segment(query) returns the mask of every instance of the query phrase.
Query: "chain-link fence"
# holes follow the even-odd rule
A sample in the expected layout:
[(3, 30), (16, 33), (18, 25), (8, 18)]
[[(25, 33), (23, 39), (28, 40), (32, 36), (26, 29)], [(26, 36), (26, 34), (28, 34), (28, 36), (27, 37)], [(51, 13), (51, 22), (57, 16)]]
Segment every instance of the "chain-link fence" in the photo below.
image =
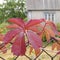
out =
[[(28, 51), (29, 53), (29, 43), (26, 44), (27, 51), (25, 55), (23, 56), (14, 56), (14, 59), (13, 56), (13, 55), (10, 50), (11, 46), (9, 49), (8, 47), (8, 55), (7, 53), (2, 55), (1, 54), (3, 53), (0, 53), (0, 60), (56, 60), (60, 60), (60, 55), (56, 53), (60, 52), (60, 50), (56, 51), (58, 50), (52, 50), (52, 44), (56, 42), (56, 43), (60, 45), (59, 41), (54, 38), (52, 38), (51, 37), (50, 42), (47, 43), (43, 42), (43, 47), (39, 48), (41, 49), (41, 53), (37, 56), (36, 57), (33, 51), (31, 55), (29, 55)], [(11, 42), (10, 44), (12, 44)], [(2, 48), (1, 46), (0, 48)], [(11, 59), (12, 57), (13, 59)], [(3, 44), (2, 45), (3, 47)], [(59, 46), (59, 48), (60, 48), (60, 47)], [(9, 53), (9, 51), (10, 51), (10, 52)], [(4, 58), (4, 56), (5, 56), (5, 57)], [(7, 58), (8, 59), (6, 59), (6, 58)]]

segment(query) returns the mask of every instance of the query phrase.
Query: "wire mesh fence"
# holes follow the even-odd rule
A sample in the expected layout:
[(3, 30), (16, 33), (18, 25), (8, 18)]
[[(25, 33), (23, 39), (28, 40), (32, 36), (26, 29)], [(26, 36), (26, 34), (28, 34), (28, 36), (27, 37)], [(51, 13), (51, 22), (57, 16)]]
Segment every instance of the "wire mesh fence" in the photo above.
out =
[[(33, 51), (31, 55), (29, 55), (28, 51), (29, 53), (29, 45), (31, 44), (27, 43), (26, 44), (27, 51), (26, 54), (23, 56), (13, 56), (13, 55), (10, 50), (11, 47), (10, 45), (10, 48), (7, 49), (9, 53), (8, 54), (3, 54), (3, 56), (0, 50), (0, 60), (56, 60), (60, 60), (60, 55), (56, 53), (60, 52), (60, 50), (56, 51), (57, 50), (52, 50), (52, 47), (51, 47), (54, 42), (55, 42), (60, 45), (59, 41), (54, 38), (52, 38), (51, 37), (50, 42), (46, 43), (43, 43), (43, 47), (40, 48), (41, 51), (39, 55), (38, 53), (38, 57), (37, 55), (36, 57)], [(1, 49), (4, 45), (3, 43), (1, 48), (0, 46)], [(10, 44), (12, 44), (11, 42)], [(13, 59), (11, 59), (12, 57)], [(60, 48), (60, 47), (59, 46), (59, 48)], [(10, 51), (11, 52), (9, 52), (9, 51)], [(5, 57), (4, 58), (4, 56), (5, 56)], [(8, 58), (8, 57), (9, 57), (10, 58)], [(14, 57), (15, 58), (13, 58), (13, 57)], [(6, 59), (6, 58), (7, 58), (7, 59)]]

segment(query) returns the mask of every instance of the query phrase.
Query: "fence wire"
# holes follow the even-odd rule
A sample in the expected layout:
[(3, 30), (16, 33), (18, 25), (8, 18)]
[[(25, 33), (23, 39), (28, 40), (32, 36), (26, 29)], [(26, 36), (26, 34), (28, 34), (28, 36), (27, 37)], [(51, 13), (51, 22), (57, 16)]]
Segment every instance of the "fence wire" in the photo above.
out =
[[(41, 56), (44, 53), (47, 55), (46, 57), (48, 56), (50, 59), (47, 59), (47, 60), (55, 60), (55, 59), (58, 55), (57, 53), (60, 52), (60, 50), (56, 51), (55, 50), (52, 50), (48, 48), (48, 49), (45, 48), (49, 47), (49, 44), (51, 44), (51, 42), (53, 43), (52, 41), (55, 41), (58, 44), (60, 45), (60, 43), (58, 42), (58, 40), (54, 38), (51, 38), (49, 43), (46, 43), (44, 46), (40, 48), (41, 51), (40, 54), (38, 56), (32, 57), (26, 54), (24, 55), (27, 59), (26, 60), (46, 60), (46, 59), (41, 59)], [(0, 56), (0, 58), (1, 60), (7, 60), (3, 57)], [(17, 56), (13, 60), (18, 60), (19, 56)], [(26, 47), (28, 48), (29, 47), (29, 43), (26, 43)], [(2, 44), (0, 45), (1, 46), (0, 49), (4, 47), (4, 44)], [(49, 53), (54, 53), (53, 57), (52, 54)], [(19, 60), (25, 60), (25, 59), (19, 59)], [(10, 44), (14, 44), (10, 42)], [(10, 48), (6, 49), (9, 50)], [(11, 59), (8, 59), (8, 60), (11, 60)], [(58, 60), (60, 60), (59, 58)], [(0, 53), (1, 53), (1, 50)], [(59, 47), (60, 48), (60, 47)], [(59, 55), (60, 56), (60, 55)], [(10, 56), (11, 57), (11, 56)], [(22, 57), (22, 56), (21, 56)], [(39, 58), (39, 59), (38, 59)]]

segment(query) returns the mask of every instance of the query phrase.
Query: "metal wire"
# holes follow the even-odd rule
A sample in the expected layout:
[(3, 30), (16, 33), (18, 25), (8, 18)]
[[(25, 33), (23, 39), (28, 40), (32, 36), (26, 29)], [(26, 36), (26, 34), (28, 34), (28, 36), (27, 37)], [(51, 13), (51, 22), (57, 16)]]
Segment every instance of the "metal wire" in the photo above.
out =
[[(55, 40), (53, 41), (58, 42), (56, 43), (60, 45), (60, 43), (57, 41), (58, 40), (52, 37), (50, 40), (51, 40), (50, 42), (45, 45), (45, 46), (40, 48), (41, 52), (39, 55), (34, 58), (34, 60), (36, 60), (40, 57), (43, 52), (44, 52), (52, 59), (50, 60), (54, 60), (54, 59), (58, 54), (57, 53), (60, 52), (60, 50), (56, 51), (55, 50), (53, 51), (54, 50), (45, 49), (51, 42), (52, 41)], [(55, 56), (52, 56), (47, 52), (52, 52), (57, 54), (53, 55)], [(25, 54), (25, 57), (29, 59), (30, 60), (31, 60), (33, 59)], [(5, 47), (4, 46), (4, 44), (0, 44), (0, 50), (1, 48)], [(28, 41), (26, 44), (26, 47), (30, 46), (29, 45)], [(18, 60), (16, 59), (20, 56), (16, 56), (14, 60)], [(6, 60), (2, 57), (0, 57), (2, 60)], [(11, 45), (14, 44), (10, 42)], [(8, 51), (10, 48), (7, 48)], [(2, 52), (1, 49), (0, 52), (1, 53)], [(10, 47), (11, 47), (11, 46), (10, 45)], [(59, 46), (59, 48), (60, 48), (60, 47)], [(48, 58), (48, 60), (49, 60), (49, 59)]]

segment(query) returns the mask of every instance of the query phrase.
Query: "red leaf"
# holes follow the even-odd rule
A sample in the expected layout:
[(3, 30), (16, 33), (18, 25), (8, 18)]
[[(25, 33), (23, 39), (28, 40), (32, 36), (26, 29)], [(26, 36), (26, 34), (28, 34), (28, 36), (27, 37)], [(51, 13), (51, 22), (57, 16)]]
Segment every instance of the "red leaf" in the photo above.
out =
[(24, 38), (24, 33), (22, 31), (16, 39), (12, 46), (12, 50), (13, 54), (18, 56), (20, 55), (22, 55), (20, 56), (25, 55), (26, 50), (26, 46)]
[(28, 21), (26, 25), (26, 28), (28, 28), (37, 24), (42, 23), (40, 22), (45, 22), (45, 20), (43, 19), (33, 19), (29, 21)]
[(19, 29), (15, 29), (15, 30), (8, 31), (3, 40), (4, 43), (7, 44), (19, 33), (20, 32)]
[(13, 28), (11, 29), (16, 28), (21, 28), (17, 25), (15, 24), (11, 24), (5, 27), (10, 29)]
[(20, 26), (20, 27), (24, 27), (24, 21), (20, 18), (12, 18), (8, 20), (8, 21), (16, 24)]
[(39, 36), (39, 34), (38, 36), (35, 32), (28, 30), (27, 35), (29, 42), (32, 46), (34, 49), (38, 49), (38, 48), (42, 47), (42, 41)]

